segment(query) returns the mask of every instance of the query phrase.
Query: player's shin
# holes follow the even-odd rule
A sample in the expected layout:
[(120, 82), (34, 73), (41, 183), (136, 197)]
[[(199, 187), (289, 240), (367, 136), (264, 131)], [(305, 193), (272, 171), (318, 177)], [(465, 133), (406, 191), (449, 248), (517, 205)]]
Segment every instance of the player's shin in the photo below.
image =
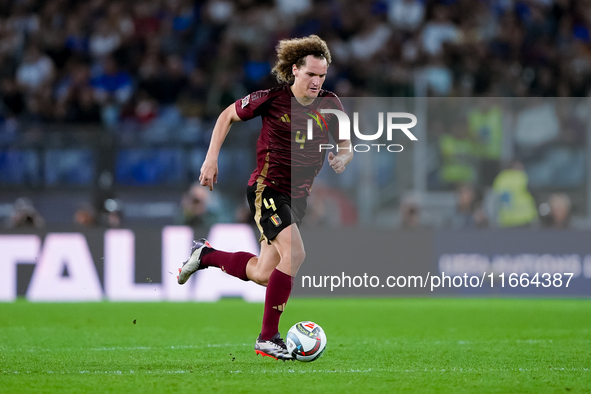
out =
[(285, 307), (294, 284), (294, 277), (275, 269), (270, 276), (267, 286), (266, 293), (261, 338), (264, 340), (270, 340), (278, 331), (280, 317)]

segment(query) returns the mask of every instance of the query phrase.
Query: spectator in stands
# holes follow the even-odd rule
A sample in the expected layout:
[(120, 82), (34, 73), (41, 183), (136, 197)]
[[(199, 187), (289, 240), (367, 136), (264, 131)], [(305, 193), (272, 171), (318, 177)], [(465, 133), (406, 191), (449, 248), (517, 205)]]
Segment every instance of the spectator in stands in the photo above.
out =
[(4, 8), (3, 12), (9, 11), (9, 16), (6, 20), (6, 24), (9, 29), (16, 32), (20, 35), (26, 37), (33, 35), (39, 31), (40, 22), (38, 13), (34, 12), (34, 7), (31, 6), (32, 4), (25, 2), (12, 2), (12, 8), (9, 10)]
[(458, 229), (485, 227), (488, 225), (488, 220), (482, 205), (482, 198), (472, 186), (468, 184), (462, 184), (456, 188), (456, 208), (454, 213), (447, 219), (446, 227)]
[(85, 56), (89, 51), (89, 40), (88, 36), (84, 33), (83, 29), (82, 22), (79, 17), (74, 14), (69, 16), (67, 23), (67, 28), (66, 32), (65, 45), (70, 51), (74, 56)]
[(419, 28), (419, 27), (423, 21), (425, 12), (425, 4), (419, 0), (390, 0), (389, 12), (388, 15), (390, 23), (395, 27), (404, 31), (414, 31)]
[(130, 11), (127, 2), (119, 0), (108, 2), (107, 9), (107, 22), (120, 37), (121, 47), (132, 41), (135, 34), (135, 25)]
[(88, 66), (83, 63), (73, 62), (68, 66), (69, 71), (61, 80), (57, 85), (55, 93), (57, 99), (56, 108), (56, 119), (79, 123), (99, 123), (101, 120), (101, 108), (95, 98), (94, 91), (91, 85), (90, 70)]
[(53, 80), (55, 73), (54, 66), (52, 60), (40, 50), (37, 44), (31, 43), (28, 47), (23, 58), (22, 62), (19, 66), (16, 72), (16, 79), (23, 91), (30, 95), (37, 93), (45, 86), (49, 85)]
[(157, 36), (157, 39), (154, 44), (155, 47), (158, 46), (158, 52), (166, 56), (171, 55), (180, 55), (186, 51), (187, 47), (185, 42), (177, 36), (176, 32), (174, 30), (173, 23), (170, 19), (166, 18), (161, 21), (160, 29)]
[(101, 218), (101, 224), (109, 228), (120, 228), (122, 223), (123, 217), (123, 205), (121, 201), (117, 199), (110, 198), (105, 200), (102, 207)]
[(74, 214), (74, 223), (81, 226), (86, 227), (94, 227), (97, 223), (97, 218), (96, 211), (93, 206), (89, 203), (85, 203), (80, 205), (77, 209)]
[(96, 100), (102, 104), (116, 104), (120, 105), (128, 102), (133, 92), (133, 85), (131, 77), (127, 72), (120, 69), (114, 57), (108, 56), (103, 62), (103, 72), (92, 80), (92, 85), (94, 88)]
[(67, 103), (73, 99), (77, 94), (79, 90), (90, 87), (90, 68), (83, 62), (71, 61), (62, 72), (62, 76), (56, 81), (54, 95), (58, 102), (63, 103)]
[(391, 27), (385, 23), (381, 23), (379, 18), (375, 16), (365, 18), (358, 33), (351, 37), (350, 42), (351, 54), (355, 61), (369, 61), (377, 54), (386, 47), (392, 33)]
[(89, 87), (86, 87), (79, 90), (73, 100), (72, 100), (67, 119), (74, 122), (81, 123), (99, 123), (101, 120), (101, 109), (97, 102), (96, 102), (93, 90)]
[(7, 112), (5, 116), (10, 117), (16, 117), (20, 115), (25, 109), (25, 105), (24, 98), (16, 82), (13, 78), (6, 78), (2, 80), (2, 86), (1, 90), (2, 96), (2, 103)]
[(166, 59), (166, 63), (162, 75), (160, 75), (160, 85), (159, 90), (156, 95), (152, 95), (158, 102), (165, 106), (175, 104), (178, 100), (180, 93), (188, 85), (188, 79), (184, 71), (183, 64), (181, 57), (177, 55), (169, 55)]
[(481, 160), (479, 179), (481, 183), (486, 185), (491, 184), (498, 173), (500, 169), (500, 164), (503, 140), (503, 110), (496, 99), (488, 97), (479, 99), (474, 107), (468, 111), (468, 133), (474, 144), (474, 152)]
[(154, 98), (158, 98), (159, 90), (162, 84), (161, 77), (163, 67), (159, 55), (155, 53), (147, 53), (142, 60), (138, 70), (138, 90), (142, 90)]
[(439, 151), (442, 161), (442, 165), (440, 169), (440, 179), (444, 185), (454, 185), (460, 183), (472, 183), (477, 181), (477, 175), (475, 169), (475, 164), (477, 153), (473, 142), (468, 133), (468, 127), (463, 120), (457, 120), (452, 122), (450, 127), (440, 135), (438, 143), (439, 147)]
[(114, 211), (106, 213), (105, 219), (105, 223), (108, 228), (120, 228), (122, 223), (122, 212), (120, 211)]
[(344, 193), (337, 189), (331, 188), (318, 178), (314, 185), (314, 193), (309, 197), (308, 204), (308, 212), (303, 223), (307, 226), (314, 227), (322, 226), (333, 227), (338, 227), (352, 225), (357, 223), (357, 210), (355, 206)]
[(10, 228), (41, 228), (45, 226), (45, 221), (34, 206), (32, 202), (29, 198), (24, 197), (16, 199), (14, 206), (13, 211), (8, 220), (7, 227)]
[[(427, 94), (437, 96), (469, 96), (502, 97), (544, 96), (587, 97), (591, 90), (590, 25), (587, 1), (459, 1), (391, 0), (364, 2), (275, 0), (266, 2), (215, 0), (200, 2), (187, 0), (126, 2), (121, 0), (41, 1), (7, 1), (0, 12), (0, 77), (2, 93), (0, 109), (0, 130), (12, 129), (15, 135), (28, 128), (23, 119), (42, 135), (40, 122), (93, 122), (136, 130), (148, 123), (161, 130), (173, 129), (179, 133), (165, 132), (160, 142), (166, 143), (184, 132), (188, 118), (202, 130), (210, 130), (207, 114), (218, 113), (236, 98), (251, 91), (271, 87), (269, 79), (263, 77), (276, 38), (317, 33), (328, 38), (334, 61), (325, 86), (343, 96), (412, 96), (418, 86), (427, 85)], [(524, 108), (513, 117), (516, 121), (514, 132), (516, 156), (527, 165), (531, 185), (578, 187), (584, 180), (584, 155), (586, 120), (579, 126), (570, 113), (562, 119), (549, 101), (530, 100), (531, 107)], [(458, 182), (476, 182), (489, 186), (498, 172), (502, 142), (500, 125), (501, 113), (493, 107), (478, 107), (468, 115), (468, 131), (448, 122), (432, 145), (434, 158), (439, 152), (441, 160), (435, 165), (443, 181), (429, 183), (436, 189), (450, 189)], [(359, 58), (371, 57), (370, 67), (359, 67)], [(181, 112), (185, 119), (169, 115)], [(425, 130), (431, 139), (434, 128)]]
[(158, 12), (157, 8), (158, 6), (156, 2), (138, 2), (133, 5), (133, 16), (134, 32), (136, 37), (141, 40), (145, 40), (147, 38), (152, 36), (159, 31), (161, 21), (157, 16)]
[(495, 179), (493, 183), (493, 191), (496, 197), (496, 217), (497, 223), (501, 228), (528, 227), (537, 221), (537, 212), (535, 202), (531, 194), (527, 189), (528, 183), (528, 177), (521, 162), (514, 162), (510, 167), (502, 171)]
[(202, 69), (196, 68), (192, 70), (189, 76), (188, 83), (180, 93), (178, 105), (183, 115), (188, 118), (202, 118), (207, 116), (207, 103), (208, 81), (206, 76)]
[(422, 48), (425, 53), (432, 57), (436, 57), (441, 56), (444, 49), (445, 44), (455, 43), (459, 39), (460, 33), (458, 28), (450, 19), (450, 13), (449, 6), (438, 4), (433, 8), (433, 19), (426, 23), (426, 24), (422, 31)]
[(95, 61), (100, 61), (111, 55), (120, 46), (122, 39), (120, 34), (115, 27), (111, 25), (106, 18), (97, 21), (94, 33), (90, 36), (89, 45), (89, 50)]
[(552, 193), (549, 197), (547, 202), (540, 205), (540, 209), (539, 209), (542, 222), (545, 227), (560, 229), (568, 228), (569, 226), (571, 215), (571, 201), (567, 194), (563, 193)]
[(148, 94), (144, 91), (139, 91), (135, 100), (135, 104), (133, 107), (133, 112), (132, 117), (138, 124), (142, 125), (146, 125), (151, 123), (158, 115), (158, 103)]
[(533, 98), (526, 101), (526, 107), (519, 112), (516, 118), (515, 132), (515, 141), (518, 149), (528, 152), (531, 152), (547, 143), (556, 139), (560, 132), (560, 123), (555, 102), (538, 98)]
[(13, 76), (15, 65), (22, 55), (22, 52), (25, 46), (25, 35), (20, 33), (4, 19), (0, 19), (0, 56), (1, 76), (4, 77)]
[(419, 204), (413, 196), (405, 197), (400, 205), (400, 212), (402, 228), (407, 230), (412, 229), (416, 229), (421, 227), (420, 208)]
[(180, 224), (191, 226), (210, 226), (216, 222), (216, 216), (210, 208), (210, 203), (211, 193), (201, 186), (198, 181), (191, 185), (188, 191), (183, 194), (181, 202), (182, 211), (181, 216), (177, 221)]
[[(239, 92), (227, 93), (248, 84), (250, 90), (267, 88), (271, 80), (259, 78), (272, 51), (271, 37), (326, 32), (334, 52), (333, 86), (342, 80), (352, 82), (357, 94), (412, 94), (416, 79), (426, 81), (431, 93), (440, 96), (453, 94), (480, 95), (492, 90), (499, 96), (546, 95), (586, 96), (591, 86), (591, 68), (586, 48), (590, 39), (588, 23), (581, 17), (586, 11), (584, 3), (565, 2), (427, 2), (419, 0), (395, 0), (351, 3), (349, 7), (341, 7), (340, 3), (318, 4), (308, 1), (292, 4), (288, 1), (267, 2), (264, 6), (250, 2), (208, 1), (203, 3), (190, 1), (160, 2), (144, 1), (131, 5), (119, 0), (91, 1), (75, 2), (71, 10), (63, 1), (37, 2), (17, 2), (6, 10), (0, 26), (0, 79), (15, 76), (27, 96), (41, 84), (53, 84), (55, 75), (60, 76), (71, 60), (91, 56), (94, 70), (108, 57), (114, 56), (129, 71), (124, 86), (115, 87), (118, 106), (138, 94), (127, 82), (142, 82), (140, 58), (145, 54), (158, 57), (173, 55), (166, 61), (168, 72), (158, 73), (159, 78), (173, 81), (163, 89), (144, 89), (161, 105), (177, 104), (181, 82), (188, 80), (181, 64), (189, 67), (198, 66), (203, 73), (212, 77), (210, 108), (214, 111), (225, 95), (240, 96)], [(377, 57), (374, 68), (359, 74), (354, 66), (358, 58)], [(55, 106), (38, 97), (25, 112), (33, 112), (39, 117), (39, 107)], [(101, 106), (109, 106), (104, 96), (114, 96), (113, 92), (97, 86), (97, 100)], [(58, 101), (59, 120), (75, 121), (77, 117), (64, 117), (60, 95), (49, 99)], [(317, 22), (317, 12), (323, 14), (322, 25)], [(55, 88), (59, 90), (63, 78), (58, 78)], [(238, 9), (241, 15), (239, 19), (232, 18)], [(24, 58), (21, 52), (25, 45), (28, 49)]]

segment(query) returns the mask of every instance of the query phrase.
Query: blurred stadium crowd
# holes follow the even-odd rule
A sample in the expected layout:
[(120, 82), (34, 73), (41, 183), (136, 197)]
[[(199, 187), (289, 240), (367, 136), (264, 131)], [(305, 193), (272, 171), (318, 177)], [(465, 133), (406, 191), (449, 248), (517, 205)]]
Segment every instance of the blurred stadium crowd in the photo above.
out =
[[(115, 183), (126, 185), (156, 185), (186, 187), (196, 178), (215, 118), (223, 108), (249, 92), (275, 85), (270, 71), (275, 60), (274, 48), (279, 39), (316, 34), (327, 40), (334, 58), (324, 87), (343, 97), (422, 96), (440, 97), (589, 97), (591, 85), (591, 0), (262, 0), (151, 0), (131, 1), (109, 0), (0, 0), (0, 183), (5, 186), (30, 187), (92, 185), (100, 171), (83, 171), (95, 163), (97, 152), (81, 149), (76, 143), (60, 137), (62, 151), (44, 151), (42, 159), (32, 147), (43, 146), (50, 132), (85, 128), (114, 137)], [(492, 186), (499, 171), (516, 159), (525, 164), (525, 171), (545, 200), (552, 192), (584, 189), (587, 170), (585, 152), (587, 119), (584, 115), (563, 116), (564, 111), (533, 100), (513, 116), (524, 119), (508, 157), (503, 157), (502, 139), (507, 137), (505, 129), (495, 121), (511, 106), (491, 103), (466, 112), (461, 124), (445, 121), (427, 126), (431, 162), (429, 169), (428, 190), (460, 190), (467, 185), (479, 195)], [(220, 170), (230, 174), (226, 182), (243, 182), (250, 170), (257, 125), (250, 126), (246, 135), (228, 141), (226, 157), (221, 157)], [(536, 117), (536, 109), (556, 122), (542, 137), (534, 138), (527, 122)], [(404, 202), (400, 202), (402, 222), (407, 215)], [(586, 203), (583, 196), (579, 212), (586, 214)], [(570, 183), (558, 182), (571, 174)], [(341, 207), (350, 203), (340, 196)], [(356, 221), (353, 216), (336, 222)]]
[(295, 1), (214, 0), (206, 1), (172, 0), (132, 1), (2, 0), (0, 4), (0, 74), (2, 80), (3, 105), (2, 116), (6, 120), (25, 116), (30, 121), (75, 122), (104, 122), (108, 125), (128, 118), (143, 125), (158, 117), (167, 106), (173, 105), (186, 117), (216, 116), (222, 108), (247, 92), (274, 85), (269, 71), (275, 61), (274, 47), (279, 39), (316, 33), (328, 41), (334, 59), (325, 87), (345, 97), (414, 95), (415, 72), (422, 72), (432, 94), (439, 96), (547, 96), (580, 97), (588, 95), (590, 84), (591, 2), (584, 0), (445, 0)]

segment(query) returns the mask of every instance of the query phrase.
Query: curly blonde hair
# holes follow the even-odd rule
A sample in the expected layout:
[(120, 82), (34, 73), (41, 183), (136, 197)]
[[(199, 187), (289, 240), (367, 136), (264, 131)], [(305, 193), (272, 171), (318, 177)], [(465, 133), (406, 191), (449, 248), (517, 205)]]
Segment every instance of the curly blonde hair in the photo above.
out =
[(304, 65), (307, 56), (312, 55), (319, 59), (326, 59), (328, 66), (331, 62), (331, 55), (326, 42), (316, 35), (311, 35), (307, 37), (293, 39), (281, 40), (276, 48), (278, 60), (271, 72), (276, 76), (278, 83), (293, 83), (294, 79), (292, 68), (294, 64), (299, 68)]

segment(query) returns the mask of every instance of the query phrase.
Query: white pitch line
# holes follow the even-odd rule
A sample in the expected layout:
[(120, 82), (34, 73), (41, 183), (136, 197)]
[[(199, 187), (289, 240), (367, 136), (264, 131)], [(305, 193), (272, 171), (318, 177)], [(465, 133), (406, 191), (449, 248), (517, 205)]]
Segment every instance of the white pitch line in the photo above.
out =
[[(300, 371), (288, 370), (278, 370), (246, 371), (237, 370), (235, 371), (200, 371), (196, 372), (189, 370), (154, 371), (149, 370), (140, 372), (140, 373), (151, 374), (184, 374), (188, 373), (211, 374), (218, 374), (222, 372), (235, 373), (244, 373), (255, 374), (268, 373), (272, 374), (283, 373), (296, 373), (300, 374), (309, 373), (367, 373), (380, 371), (385, 372), (389, 370), (377, 370), (373, 369), (361, 370), (357, 369), (357, 370), (352, 369), (350, 370), (304, 370)], [(69, 372), (58, 372), (49, 370), (51, 371), (34, 372), (28, 371), (24, 372), (18, 371), (0, 371), (0, 373), (7, 374), (112, 374), (121, 375), (136, 374), (136, 371), (107, 370), (103, 371), (92, 371), (86, 370)]]
[(82, 351), (112, 351), (127, 350), (125, 351), (134, 350), (175, 350), (198, 349), (211, 348), (234, 347), (252, 346), (244, 343), (242, 344), (231, 344), (227, 343), (225, 344), (190, 345), (177, 345), (157, 347), (144, 346), (126, 347), (106, 347), (84, 348), (41, 348), (19, 349), (0, 349), (0, 353), (5, 352), (59, 352)]
[(166, 349), (177, 350), (207, 348), (229, 347), (250, 346), (246, 344), (231, 344), (228, 343), (224, 344), (218, 344), (196, 345), (183, 345), (159, 347), (147, 347), (143, 346), (133, 347), (109, 347), (93, 348), (87, 349), (93, 351), (102, 351), (125, 350), (168, 350)]
[[(123, 350), (127, 351), (140, 350), (182, 350), (191, 349), (251, 346), (251, 344), (238, 344), (226, 343), (224, 344), (184, 345), (177, 345), (157, 347), (149, 346), (137, 346), (123, 347), (119, 346), (107, 347), (79, 348), (41, 348), (35, 347), (27, 349), (8, 349), (4, 347), (0, 347), (0, 353), (5, 352), (58, 352), (81, 351), (114, 351)], [(564, 341), (561, 339), (556, 343), (551, 339), (517, 339), (513, 340), (490, 341), (456, 340), (417, 341), (397, 341), (391, 342), (387, 341), (386, 344), (393, 346), (403, 345), (407, 346), (415, 343), (433, 345), (451, 345), (455, 344), (465, 346), (465, 345), (502, 344), (529, 344), (533, 345), (544, 344), (555, 344)], [(577, 343), (587, 344), (591, 343), (591, 340), (577, 339)]]
[[(208, 374), (230, 373), (239, 374), (283, 374), (287, 373), (302, 374), (339, 374), (378, 373), (382, 372), (391, 373), (433, 373), (447, 372), (466, 373), (513, 372), (538, 372), (542, 369), (513, 368), (505, 369), (484, 369), (486, 370), (457, 368), (449, 369), (435, 369), (413, 370), (373, 369), (353, 369), (345, 370), (327, 369), (301, 370), (297, 371), (292, 369), (284, 370), (280, 369), (255, 371), (254, 370), (246, 371), (239, 370), (223, 371), (218, 370), (216, 371), (175, 370), (165, 371), (140, 371), (139, 374), (185, 374), (189, 373)], [(52, 371), (52, 370), (40, 372), (22, 371), (7, 371), (3, 370), (0, 374), (58, 374), (62, 375), (67, 374), (103, 374), (126, 375), (136, 374), (137, 371), (130, 370), (128, 371), (115, 370), (93, 371), (86, 370), (76, 371)], [(589, 372), (590, 368), (576, 367), (570, 368), (550, 368), (550, 370), (559, 371)]]

